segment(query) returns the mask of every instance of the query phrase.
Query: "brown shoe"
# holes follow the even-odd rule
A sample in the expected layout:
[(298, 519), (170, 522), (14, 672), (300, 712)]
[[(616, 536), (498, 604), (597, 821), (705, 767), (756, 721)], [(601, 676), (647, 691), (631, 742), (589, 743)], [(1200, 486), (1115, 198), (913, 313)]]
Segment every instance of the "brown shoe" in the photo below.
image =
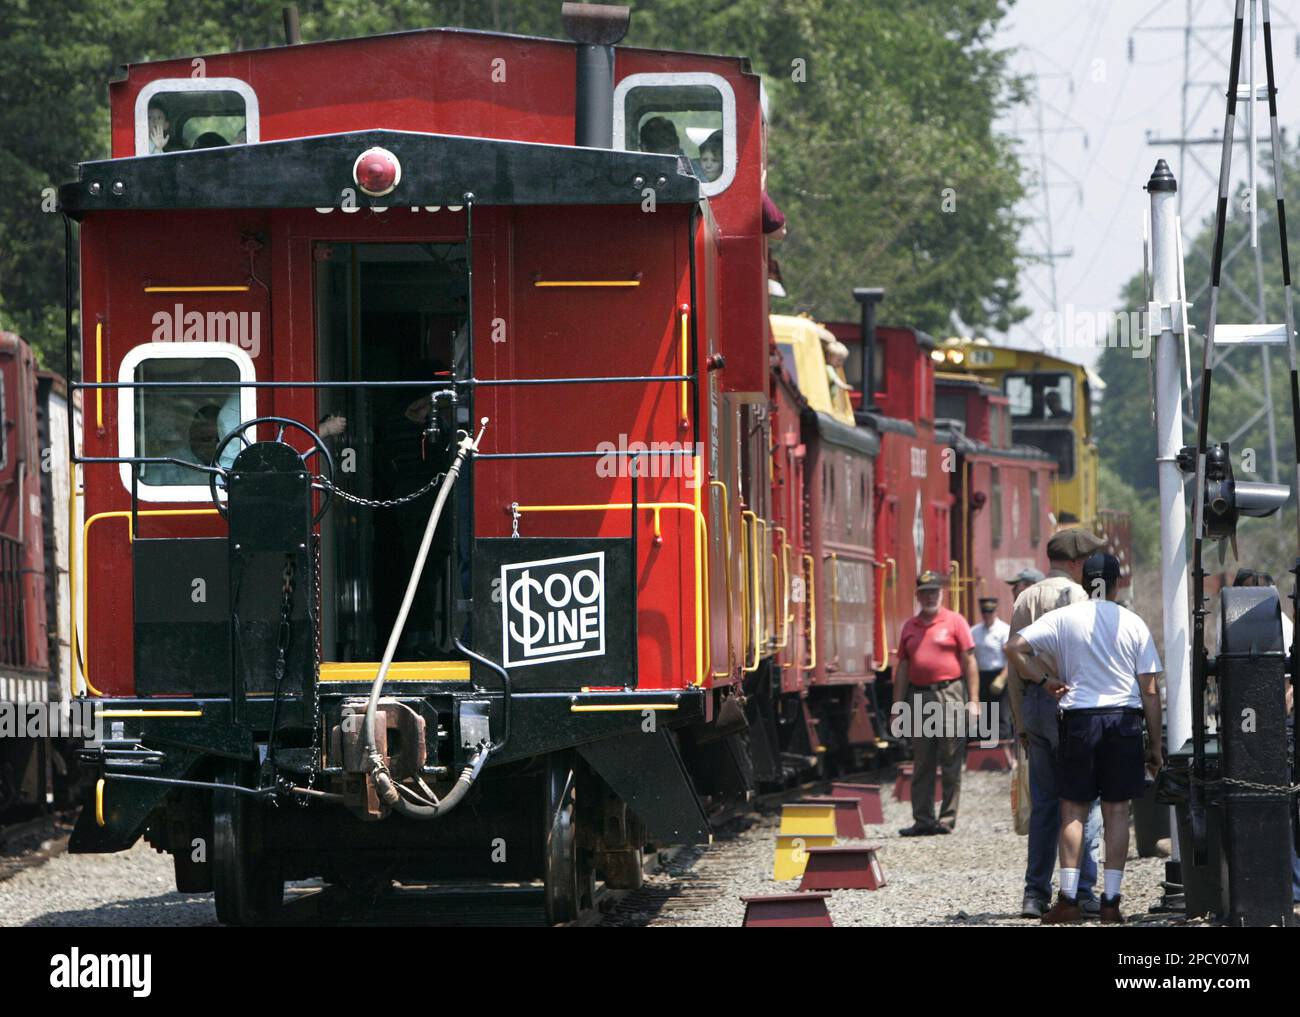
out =
[(1068, 898), (1059, 893), (1056, 902), (1051, 909), (1044, 914), (1040, 920), (1042, 924), (1068, 924), (1081, 922), (1083, 918), (1077, 899)]
[(1119, 905), (1122, 898), (1118, 895), (1113, 898), (1102, 897), (1100, 903), (1100, 910), (1099, 921), (1104, 924), (1123, 924), (1125, 919), (1120, 910)]

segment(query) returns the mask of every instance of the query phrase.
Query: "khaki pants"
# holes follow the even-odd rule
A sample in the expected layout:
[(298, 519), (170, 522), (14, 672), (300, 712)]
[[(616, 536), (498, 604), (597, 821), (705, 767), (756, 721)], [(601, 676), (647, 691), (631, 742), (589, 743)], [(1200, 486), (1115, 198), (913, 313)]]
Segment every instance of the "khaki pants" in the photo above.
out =
[[(959, 801), (961, 777), (965, 754), (965, 737), (912, 737), (914, 764), (911, 795), (913, 817), (918, 824), (931, 825), (935, 824), (934, 789), (937, 769), (941, 771), (943, 792), (939, 820), (951, 827), (955, 825)], [(966, 697), (962, 679), (958, 679), (938, 686), (909, 686), (908, 698), (921, 697), (923, 709), (935, 709), (929, 705), (936, 702), (946, 718), (955, 710), (965, 710)], [(945, 732), (952, 731), (951, 727), (945, 722)]]

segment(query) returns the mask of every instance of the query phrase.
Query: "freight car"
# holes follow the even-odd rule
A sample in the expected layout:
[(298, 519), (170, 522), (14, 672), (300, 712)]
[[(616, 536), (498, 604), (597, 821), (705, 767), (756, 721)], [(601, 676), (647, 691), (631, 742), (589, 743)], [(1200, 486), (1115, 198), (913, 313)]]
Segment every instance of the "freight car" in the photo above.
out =
[(31, 347), (14, 333), (0, 331), (0, 710), (0, 822), (24, 818), (51, 808), (68, 806), (76, 790), (75, 734), (80, 732), (81, 717), (70, 716), (70, 576), (68, 570), (69, 525), (78, 523), (76, 502), (71, 517), (60, 511), (68, 507), (68, 395), (62, 377), (39, 369)]

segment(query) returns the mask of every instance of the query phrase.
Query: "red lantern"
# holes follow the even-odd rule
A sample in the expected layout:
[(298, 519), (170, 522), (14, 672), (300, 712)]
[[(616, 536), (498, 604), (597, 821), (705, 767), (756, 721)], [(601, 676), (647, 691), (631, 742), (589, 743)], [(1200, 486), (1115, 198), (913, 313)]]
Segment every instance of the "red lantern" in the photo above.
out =
[(383, 148), (377, 147), (366, 150), (360, 154), (354, 163), (353, 176), (357, 185), (363, 193), (373, 197), (381, 197), (392, 192), (400, 181), (401, 175), (401, 166), (395, 155)]

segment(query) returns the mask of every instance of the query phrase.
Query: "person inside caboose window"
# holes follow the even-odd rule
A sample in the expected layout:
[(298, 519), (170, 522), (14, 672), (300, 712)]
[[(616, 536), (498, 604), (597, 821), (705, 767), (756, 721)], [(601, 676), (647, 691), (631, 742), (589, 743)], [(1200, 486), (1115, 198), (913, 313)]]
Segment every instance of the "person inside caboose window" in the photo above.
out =
[(640, 128), (640, 147), (642, 152), (673, 155), (681, 154), (679, 137), (676, 126), (667, 117), (655, 116), (646, 121)]
[(161, 92), (150, 98), (147, 111), (147, 147), (136, 154), (157, 154), (225, 146), (234, 143), (245, 144), (249, 126), (245, 97), (236, 91), (219, 89), (189, 88)]
[[(174, 415), (153, 414), (154, 426), (146, 431), (144, 447), (140, 453), (145, 456), (174, 459), (202, 466), (212, 465), (219, 442), (239, 423), (237, 395), (228, 405), (212, 403), (201, 405), (185, 421), (183, 408)], [(141, 467), (140, 483), (156, 486), (207, 485), (207, 473), (175, 463), (152, 463)], [(228, 468), (239, 450), (235, 442), (223, 452), (221, 465)]]
[[(144, 464), (140, 469), (140, 484), (152, 486), (191, 486), (208, 484), (208, 476), (204, 471), (180, 465), (185, 462), (203, 466), (212, 465), (219, 442), (242, 422), (240, 390), (233, 386), (228, 389), (185, 390), (181, 389), (138, 389), (135, 396), (136, 454), (143, 457), (175, 459), (181, 462)], [(143, 360), (136, 370), (136, 381), (237, 381), (240, 368), (225, 357), (206, 359), (160, 358)], [(233, 441), (222, 454), (220, 466), (229, 467), (242, 446)]]
[(721, 130), (712, 133), (699, 147), (699, 166), (704, 180), (711, 182), (719, 178), (723, 168), (723, 138)]
[(157, 154), (169, 150), (168, 146), (171, 140), (171, 127), (166, 112), (159, 106), (151, 104), (148, 114), (149, 154)]

